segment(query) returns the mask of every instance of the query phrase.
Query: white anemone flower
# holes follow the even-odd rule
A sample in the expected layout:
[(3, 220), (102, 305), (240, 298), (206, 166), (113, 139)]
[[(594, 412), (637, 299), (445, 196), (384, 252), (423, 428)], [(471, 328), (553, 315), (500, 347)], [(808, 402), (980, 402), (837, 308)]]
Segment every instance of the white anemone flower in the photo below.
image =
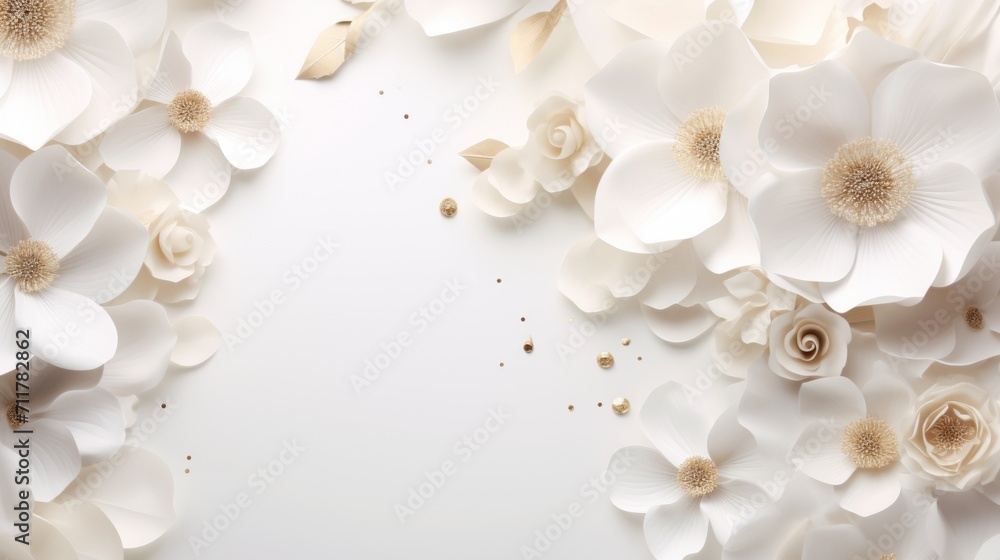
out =
[(108, 166), (117, 170), (140, 170), (169, 184), (186, 208), (201, 211), (219, 200), (228, 189), (233, 169), (255, 169), (265, 164), (274, 154), (280, 139), (280, 124), (274, 114), (257, 100), (236, 95), (247, 85), (253, 72), (254, 60), (250, 35), (218, 22), (208, 22), (193, 28), (182, 43), (174, 32), (167, 37), (157, 74), (145, 98), (155, 104), (123, 119), (107, 133), (99, 149)]
[(80, 144), (96, 136), (130, 111), (138, 101), (136, 93), (138, 83), (134, 55), (150, 47), (161, 37), (166, 18), (167, 0), (0, 0), (0, 136), (36, 150), (52, 139), (68, 144)]

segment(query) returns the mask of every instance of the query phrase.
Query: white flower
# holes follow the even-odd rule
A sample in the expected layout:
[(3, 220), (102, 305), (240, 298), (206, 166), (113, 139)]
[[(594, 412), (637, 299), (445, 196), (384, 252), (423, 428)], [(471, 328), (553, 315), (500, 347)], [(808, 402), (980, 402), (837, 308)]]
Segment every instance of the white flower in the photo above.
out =
[(961, 280), (946, 288), (932, 288), (920, 302), (910, 306), (888, 304), (874, 307), (876, 333), (880, 347), (891, 354), (906, 358), (935, 360), (946, 364), (967, 365), (1000, 355), (1000, 247), (1000, 242), (992, 242), (979, 260)]
[[(0, 281), (0, 331), (12, 333), (17, 329), (30, 329), (30, 340), (34, 355), (43, 357), (52, 364), (69, 369), (92, 369), (106, 362), (114, 353), (117, 342), (116, 330), (108, 314), (99, 304), (110, 301), (126, 289), (141, 267), (149, 237), (140, 223), (122, 211), (106, 206), (107, 192), (101, 180), (74, 160), (61, 146), (51, 146), (30, 155), (20, 164), (5, 154), (0, 154), (0, 253), (5, 259)], [(7, 336), (0, 343), (0, 370), (14, 369), (14, 336)]]
[(603, 154), (586, 125), (580, 105), (557, 93), (545, 99), (528, 117), (529, 139), (517, 154), (521, 167), (549, 192), (558, 192), (569, 188), (581, 174), (601, 161)]
[(847, 363), (848, 349), (852, 337), (850, 324), (842, 317), (817, 304), (809, 304), (791, 312), (778, 316), (772, 324), (769, 333), (769, 365), (775, 374), (793, 380), (802, 380), (815, 377), (828, 377), (840, 375)]
[(931, 545), (940, 555), (941, 560), (960, 559), (993, 560), (997, 555), (981, 555), (980, 552), (988, 552), (987, 547), (996, 547), (995, 537), (1000, 526), (1000, 507), (977, 492), (944, 492), (932, 507), (928, 517), (928, 535)]
[(253, 169), (264, 165), (275, 153), (280, 137), (280, 126), (272, 112), (253, 98), (235, 96), (248, 84), (254, 65), (250, 35), (217, 22), (199, 24), (189, 32), (182, 47), (179, 38), (172, 32), (167, 38), (157, 74), (146, 96), (153, 106), (126, 117), (108, 132), (99, 149), (108, 166), (117, 170), (140, 170), (169, 184), (185, 207), (199, 211), (218, 201), (225, 193), (231, 178), (231, 166), (240, 169)]
[(769, 272), (801, 281), (817, 283), (822, 298), (836, 311), (845, 311), (858, 305), (893, 302), (922, 297), (931, 286), (946, 286), (958, 278), (968, 257), (976, 258), (986, 245), (982, 234), (994, 226), (994, 217), (981, 180), (1000, 167), (1000, 105), (986, 78), (969, 70), (920, 61), (903, 62), (913, 53), (863, 32), (840, 57), (801, 71), (774, 76), (757, 135), (760, 146), (771, 145), (769, 163), (779, 170), (773, 179), (750, 193), (749, 213), (760, 243), (762, 266)]
[(58, 496), (78, 474), (83, 464), (107, 458), (121, 447), (125, 437), (123, 416), (117, 399), (107, 391), (96, 387), (102, 375), (101, 369), (85, 371), (66, 371), (34, 358), (30, 364), (29, 402), (21, 404), (28, 412), (17, 404), (16, 370), (0, 376), (0, 404), (6, 412), (6, 422), (2, 429), (2, 446), (0, 452), (6, 465), (3, 472), (13, 473), (12, 465), (17, 465), (17, 439), (27, 437), (13, 432), (18, 429), (30, 430), (32, 494), (37, 501), (49, 501)]
[[(757, 263), (757, 252), (746, 209), (746, 199), (729, 185), (719, 159), (721, 135), (726, 117), (748, 91), (768, 77), (768, 71), (739, 29), (729, 23), (715, 26), (702, 25), (688, 31), (669, 48), (654, 41), (641, 41), (627, 48), (585, 85), (585, 94), (588, 123), (615, 123), (616, 134), (596, 134), (597, 140), (613, 160), (600, 182), (595, 201), (595, 227), (598, 235), (609, 244), (632, 252), (648, 252), (647, 246), (693, 238), (694, 247), (709, 270), (718, 273)], [(692, 52), (689, 42), (700, 40), (706, 45)]]
[(657, 448), (628, 447), (618, 451), (614, 460), (628, 459), (628, 469), (618, 477), (610, 492), (611, 502), (626, 512), (645, 513), (644, 530), (648, 547), (658, 560), (679, 560), (704, 548), (710, 525), (717, 541), (723, 544), (730, 538), (735, 524), (748, 513), (744, 510), (756, 494), (764, 494), (756, 482), (769, 473), (757, 454), (753, 437), (736, 422), (734, 410), (723, 412), (709, 398), (693, 403), (687, 389), (673, 381), (653, 391), (642, 408), (641, 415), (644, 431)]
[(488, 2), (458, 2), (451, 0), (406, 0), (405, 4), (408, 14), (419, 23), (429, 37), (461, 31), (494, 22), (510, 15), (526, 5), (529, 0), (492, 0)]
[(195, 298), (200, 290), (200, 279), (213, 260), (217, 247), (209, 231), (210, 225), (204, 216), (182, 209), (177, 198), (165, 183), (138, 172), (118, 172), (108, 183), (109, 196), (108, 203), (129, 212), (145, 225), (149, 233), (149, 244), (145, 259), (143, 272), (136, 281), (135, 290), (142, 290), (144, 296), (166, 303), (175, 303)]
[(166, 16), (167, 0), (4, 0), (0, 5), (0, 135), (36, 150), (53, 138), (65, 144), (81, 144), (102, 132), (138, 103), (136, 67), (133, 55), (152, 46), (161, 36)]

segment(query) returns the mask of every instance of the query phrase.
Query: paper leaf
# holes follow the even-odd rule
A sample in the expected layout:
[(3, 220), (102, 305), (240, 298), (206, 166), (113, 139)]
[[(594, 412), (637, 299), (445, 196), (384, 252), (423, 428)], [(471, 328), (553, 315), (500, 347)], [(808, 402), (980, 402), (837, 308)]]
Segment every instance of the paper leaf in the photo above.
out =
[(549, 38), (567, 8), (567, 0), (561, 0), (548, 12), (542, 12), (534, 14), (519, 22), (515, 27), (509, 41), (510, 52), (515, 66), (515, 72), (520, 72), (535, 58)]
[(379, 0), (370, 5), (366, 11), (353, 20), (337, 22), (320, 33), (309, 52), (296, 79), (321, 78), (334, 74), (355, 51), (360, 43), (363, 27), (365, 22), (383, 0)]
[(500, 141), (493, 139), (486, 139), (478, 143), (463, 150), (459, 155), (465, 159), (480, 171), (484, 171), (489, 168), (496, 154), (509, 147), (508, 145)]

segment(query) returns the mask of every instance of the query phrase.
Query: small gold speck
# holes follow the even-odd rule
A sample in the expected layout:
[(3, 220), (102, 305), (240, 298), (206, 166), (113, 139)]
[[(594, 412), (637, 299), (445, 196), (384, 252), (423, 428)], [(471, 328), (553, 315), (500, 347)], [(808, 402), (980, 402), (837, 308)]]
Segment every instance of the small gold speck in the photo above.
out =
[(642, 356), (638, 356), (637, 359), (638, 361), (642, 361), (643, 359), (643, 357)]
[(162, 404), (161, 405), (161, 409), (164, 409), (168, 406), (164, 403)]
[(190, 473), (190, 469), (189, 468), (185, 468), (184, 471), (187, 475), (188, 474)]
[(497, 282), (498, 284), (502, 282), (502, 279), (501, 278), (497, 278), (496, 280), (496, 284)]
[(379, 95), (384, 95), (384, 90), (379, 90)]
[(441, 214), (447, 217), (451, 217), (457, 214), (458, 208), (457, 202), (452, 198), (445, 198), (440, 202), (439, 207)]
[(187, 460), (191, 460), (192, 459), (191, 455), (187, 455), (186, 458)]
[(615, 413), (619, 415), (626, 414), (630, 409), (630, 403), (628, 399), (624, 397), (617, 397), (612, 402), (612, 408)]
[(524, 343), (523, 348), (526, 353), (531, 353), (533, 350), (533, 339), (530, 335)]
[(499, 367), (504, 367), (504, 362), (500, 362), (499, 365)]
[(625, 337), (621, 339), (621, 344), (624, 346), (629, 346), (631, 343), (631, 339), (627, 337)]
[(571, 405), (568, 406), (568, 410), (571, 412), (575, 410), (575, 406), (571, 404)]
[(433, 160), (432, 159), (428, 159), (427, 161), (427, 165), (428, 163), (429, 165), (433, 163)]
[(525, 322), (526, 320), (526, 318), (522, 316), (520, 319), (521, 322)]
[(408, 114), (404, 114), (404, 119), (409, 119), (409, 115)]
[(614, 363), (613, 355), (609, 352), (600, 352), (597, 357), (597, 362), (600, 367), (606, 369), (612, 367)]
[(597, 405), (598, 407), (602, 407), (603, 405), (603, 403), (602, 402), (598, 402)]

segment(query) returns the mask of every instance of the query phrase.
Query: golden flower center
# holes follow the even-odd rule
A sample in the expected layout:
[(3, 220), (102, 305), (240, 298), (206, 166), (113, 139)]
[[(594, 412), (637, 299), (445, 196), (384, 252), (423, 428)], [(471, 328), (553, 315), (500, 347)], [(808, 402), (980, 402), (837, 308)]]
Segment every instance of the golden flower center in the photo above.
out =
[(915, 177), (911, 165), (901, 150), (890, 140), (867, 137), (841, 146), (824, 167), (822, 179), (822, 195), (833, 214), (865, 228), (892, 221), (907, 204), (915, 185)]
[(183, 133), (200, 132), (208, 123), (212, 114), (212, 106), (210, 100), (202, 93), (196, 90), (186, 90), (177, 94), (167, 107), (167, 112), (170, 124), (179, 131)]
[(26, 422), (26, 417), (16, 402), (9, 405), (6, 411), (6, 415), (9, 426), (13, 429), (21, 428)]
[(677, 130), (672, 150), (674, 158), (679, 167), (691, 176), (704, 181), (722, 181), (726, 179), (720, 160), (719, 148), (723, 125), (727, 112), (719, 106), (711, 106), (693, 111), (688, 118), (681, 123)]
[(0, 52), (3, 56), (21, 61), (38, 59), (65, 45), (72, 30), (75, 19), (76, 0), (0, 0)]
[(899, 459), (898, 440), (895, 430), (883, 420), (875, 417), (866, 417), (850, 423), (843, 431), (841, 437), (841, 450), (857, 467), (865, 469), (873, 469), (882, 468)]
[(977, 330), (982, 329), (984, 325), (984, 318), (982, 312), (978, 307), (970, 306), (965, 310), (965, 320), (968, 326)]
[(9, 251), (5, 258), (4, 273), (16, 281), (19, 289), (23, 292), (29, 294), (40, 292), (46, 288), (56, 279), (59, 266), (58, 258), (54, 251), (44, 242), (29, 238), (21, 241)]
[(677, 482), (683, 490), (693, 497), (700, 497), (710, 494), (716, 490), (718, 483), (718, 468), (712, 460), (704, 457), (695, 456), (684, 461), (678, 469)]
[(928, 440), (938, 452), (956, 452), (976, 437), (976, 430), (973, 423), (958, 417), (954, 411), (950, 410), (949, 412), (937, 419), (928, 431)]

